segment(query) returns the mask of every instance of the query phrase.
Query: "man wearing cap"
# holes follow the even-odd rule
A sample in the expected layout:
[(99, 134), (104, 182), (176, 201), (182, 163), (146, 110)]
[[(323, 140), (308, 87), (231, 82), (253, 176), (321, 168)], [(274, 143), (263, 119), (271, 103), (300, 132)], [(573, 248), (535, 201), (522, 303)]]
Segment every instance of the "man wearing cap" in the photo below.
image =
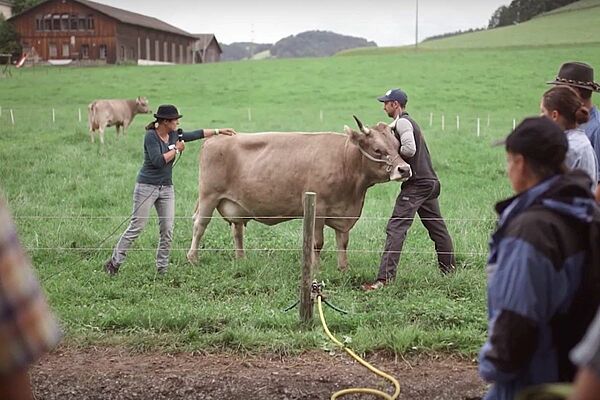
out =
[(429, 152), (419, 126), (408, 114), (405, 110), (408, 99), (406, 93), (400, 89), (392, 89), (377, 99), (384, 104), (384, 110), (393, 121), (390, 126), (400, 143), (399, 154), (410, 165), (412, 173), (411, 177), (403, 183), (392, 214), (386, 229), (387, 236), (384, 251), (380, 262), (379, 273), (375, 282), (363, 284), (362, 288), (367, 291), (379, 289), (394, 279), (406, 234), (412, 223), (416, 213), (418, 213), (424, 226), (428, 230), (430, 238), (434, 241), (440, 270), (444, 273), (453, 272), (455, 264), (453, 244), (441, 214), (438, 199), (440, 192), (440, 183), (433, 168)]
[[(597, 157), (599, 170), (598, 177), (600, 177), (600, 112), (597, 107), (593, 105), (591, 98), (593, 92), (600, 92), (600, 84), (594, 82), (594, 69), (589, 65), (582, 62), (568, 62), (561, 65), (556, 78), (552, 81), (547, 82), (548, 84), (559, 85), (566, 85), (574, 88), (579, 94), (583, 101), (583, 105), (590, 111), (590, 116), (588, 122), (579, 126), (580, 129), (584, 130), (593, 147)], [(600, 185), (596, 192), (596, 199), (600, 202)]]
[(600, 211), (589, 188), (591, 183), (589, 175), (580, 170), (566, 170), (564, 163), (568, 147), (568, 141), (561, 128), (546, 117), (532, 117), (521, 122), (504, 142), (507, 154), (507, 176), (516, 195), (495, 205), (499, 216), (496, 231), (492, 234), (487, 268), (488, 278), (488, 337), (479, 354), (479, 374), (487, 381), (493, 383), (485, 399), (513, 399), (523, 389), (529, 386), (553, 382), (573, 381), (575, 368), (568, 358), (569, 352), (582, 337), (593, 318), (600, 301), (600, 254), (597, 250), (597, 243), (600, 239)]

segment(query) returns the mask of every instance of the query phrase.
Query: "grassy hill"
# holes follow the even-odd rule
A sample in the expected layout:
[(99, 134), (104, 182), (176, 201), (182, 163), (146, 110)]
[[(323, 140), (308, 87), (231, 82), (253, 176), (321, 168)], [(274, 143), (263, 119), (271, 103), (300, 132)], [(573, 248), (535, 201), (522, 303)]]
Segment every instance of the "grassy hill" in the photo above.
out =
[[(564, 45), (594, 43), (600, 43), (600, 0), (583, 0), (540, 16), (529, 21), (517, 25), (470, 33), (437, 40), (432, 40), (419, 44), (419, 49), (435, 50), (444, 49), (458, 49), (489, 48), (527, 46), (535, 47), (553, 45)], [(403, 51), (414, 48), (412, 45), (398, 48), (362, 49), (350, 50), (338, 54), (342, 55), (392, 53), (399, 50)], [(586, 27), (580, 30), (579, 27)]]

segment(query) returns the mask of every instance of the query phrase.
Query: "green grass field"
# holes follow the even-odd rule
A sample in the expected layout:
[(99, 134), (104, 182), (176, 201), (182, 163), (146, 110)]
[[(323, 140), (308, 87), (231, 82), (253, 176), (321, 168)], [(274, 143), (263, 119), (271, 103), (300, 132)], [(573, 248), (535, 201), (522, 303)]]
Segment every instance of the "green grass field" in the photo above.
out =
[[(177, 215), (171, 269), (165, 278), (155, 276), (154, 257), (158, 231), (156, 219), (151, 220), (117, 277), (110, 279), (101, 269), (124, 227), (100, 244), (131, 212), (131, 194), (142, 159), (143, 126), (152, 118), (138, 115), (127, 136), (117, 141), (113, 128), (108, 130), (105, 147), (89, 141), (85, 122), (78, 123), (78, 108), (84, 115), (87, 103), (96, 98), (130, 98), (145, 94), (155, 109), (161, 103), (176, 103), (183, 115), (182, 128), (233, 127), (240, 132), (279, 131), (342, 131), (344, 124), (353, 125), (352, 113), (370, 124), (387, 119), (375, 98), (390, 87), (401, 86), (409, 93), (409, 110), (422, 124), (442, 184), (441, 207), (455, 243), (460, 269), (453, 276), (443, 277), (438, 273), (433, 244), (418, 221), (409, 232), (395, 285), (376, 293), (362, 293), (359, 284), (374, 278), (385, 238), (385, 226), (400, 186), (394, 183), (380, 184), (368, 190), (363, 216), (351, 233), (348, 273), (337, 272), (333, 232), (328, 229), (320, 275), (332, 302), (351, 313), (344, 316), (326, 310), (330, 330), (339, 337), (352, 338), (352, 347), (361, 353), (380, 350), (392, 353), (446, 352), (472, 356), (485, 338), (485, 263), (488, 237), (494, 226), (493, 203), (511, 194), (505, 175), (503, 149), (490, 147), (490, 142), (509, 133), (513, 120), (539, 113), (539, 98), (563, 61), (578, 59), (600, 67), (600, 45), (590, 44), (580, 46), (508, 49), (429, 51), (318, 59), (264, 61), (166, 67), (38, 68), (15, 71), (12, 78), (0, 80), (0, 184), (12, 210), (24, 245), (28, 248), (51, 303), (66, 329), (66, 342), (79, 345), (122, 344), (139, 349), (148, 349), (296, 353), (311, 348), (330, 349), (331, 345), (319, 328), (304, 331), (299, 327), (297, 309), (283, 314), (282, 309), (297, 300), (301, 258), (301, 221), (293, 221), (270, 228), (251, 221), (246, 234), (247, 259), (235, 261), (228, 226), (218, 217), (211, 223), (204, 238), (199, 265), (189, 265), (184, 258), (191, 239), (191, 218), (197, 194), (197, 154), (202, 144), (190, 142), (174, 173), (177, 197)], [(455, 117), (460, 114), (461, 128), (456, 130)], [(476, 119), (480, 118), (480, 137), (476, 135)], [(441, 129), (442, 114), (447, 124)], [(16, 122), (11, 124), (10, 109)]]

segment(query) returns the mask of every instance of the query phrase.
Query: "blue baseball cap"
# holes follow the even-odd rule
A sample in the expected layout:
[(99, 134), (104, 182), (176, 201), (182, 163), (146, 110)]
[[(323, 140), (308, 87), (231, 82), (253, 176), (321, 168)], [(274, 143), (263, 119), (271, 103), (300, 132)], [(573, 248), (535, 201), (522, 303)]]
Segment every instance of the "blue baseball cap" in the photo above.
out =
[(401, 89), (397, 88), (398, 89), (391, 89), (386, 92), (385, 95), (377, 98), (380, 102), (394, 101), (398, 101), (402, 106), (405, 106), (408, 100), (408, 98), (407, 94), (403, 91)]

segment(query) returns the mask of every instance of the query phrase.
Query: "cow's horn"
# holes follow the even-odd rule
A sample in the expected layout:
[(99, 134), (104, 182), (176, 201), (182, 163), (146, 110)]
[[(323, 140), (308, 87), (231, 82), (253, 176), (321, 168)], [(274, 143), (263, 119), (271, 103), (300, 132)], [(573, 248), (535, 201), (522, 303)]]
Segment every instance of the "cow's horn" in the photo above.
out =
[(370, 130), (366, 127), (363, 124), (354, 114), (353, 117), (357, 123), (360, 130), (365, 134), (370, 134)]

